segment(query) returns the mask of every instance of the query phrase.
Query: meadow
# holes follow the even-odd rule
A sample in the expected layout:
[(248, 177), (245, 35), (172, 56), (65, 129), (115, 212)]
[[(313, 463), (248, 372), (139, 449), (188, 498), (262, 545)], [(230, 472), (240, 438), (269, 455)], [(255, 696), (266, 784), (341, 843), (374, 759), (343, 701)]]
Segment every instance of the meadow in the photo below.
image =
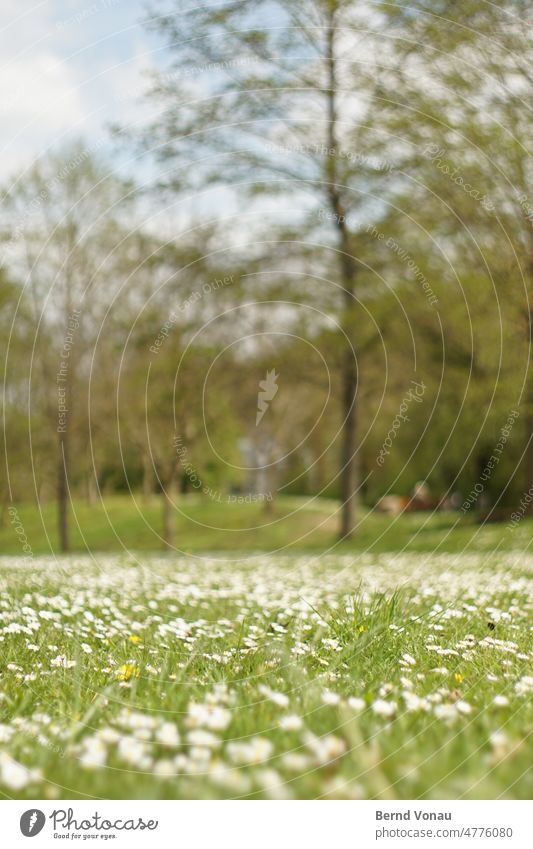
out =
[[(321, 552), (325, 551), (386, 553), (392, 551), (427, 551), (438, 552), (527, 550), (533, 535), (533, 519), (524, 518), (514, 529), (503, 523), (482, 523), (472, 514), (452, 512), (426, 513), (408, 513), (395, 518), (362, 507), (355, 535), (349, 541), (338, 543), (339, 503), (333, 499), (283, 496), (277, 499), (271, 512), (266, 512), (263, 504), (219, 502), (194, 495), (178, 496), (175, 547), (183, 553), (202, 553), (207, 551), (244, 552)], [(71, 528), (72, 550), (78, 552), (152, 552), (164, 549), (161, 497), (153, 496), (148, 503), (139, 496), (112, 495), (91, 504), (82, 499), (73, 499)], [(4, 510), (0, 518), (0, 553), (20, 555), (25, 539), (30, 545), (32, 554), (54, 554), (60, 551), (57, 535), (57, 513), (55, 503), (23, 504)]]
[[(4, 470), (0, 478), (0, 797), (21, 799), (346, 799), (357, 800), (530, 799), (532, 795), (533, 572), (533, 204), (529, 94), (533, 77), (531, 18), (526, 2), (364, 2), (331, 0), (182, 3), (177, 0), (27, 3), (4, 2), (4, 104), (0, 245), (0, 345)], [(38, 813), (25, 804), (30, 837)]]
[[(219, 552), (199, 556), (190, 534), (191, 553), (77, 553), (67, 556), (7, 556), (0, 558), (0, 790), (5, 798), (343, 798), (355, 799), (530, 798), (533, 788), (528, 736), (531, 732), (533, 679), (531, 576), (533, 561), (521, 536), (509, 539), (501, 526), (450, 528), (454, 517), (433, 517), (427, 551), (409, 550), (402, 540), (417, 545), (417, 529), (425, 517), (406, 516), (399, 520), (371, 517), (395, 535), (396, 551), (372, 551), (361, 536), (337, 551)], [(528, 521), (514, 533), (531, 534)]]

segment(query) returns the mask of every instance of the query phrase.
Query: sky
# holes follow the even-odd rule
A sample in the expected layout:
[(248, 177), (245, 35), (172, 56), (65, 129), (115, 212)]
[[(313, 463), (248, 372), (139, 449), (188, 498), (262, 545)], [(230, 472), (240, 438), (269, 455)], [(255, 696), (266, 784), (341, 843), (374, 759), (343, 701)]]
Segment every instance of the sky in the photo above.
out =
[(0, 4), (0, 88), (0, 181), (6, 181), (18, 170), (26, 168), (38, 156), (72, 138), (100, 139), (107, 145), (107, 128), (112, 121), (125, 124), (139, 117), (140, 104), (136, 96), (146, 85), (143, 75), (156, 64), (161, 53), (161, 42), (141, 24), (146, 12), (145, 0), (3, 0)]
[[(148, 0), (0, 0), (0, 185), (9, 190), (14, 180), (40, 156), (71, 141), (84, 140), (88, 150), (116, 150), (110, 131), (110, 124), (146, 126), (154, 108), (141, 94), (148, 88), (148, 71), (167, 66), (167, 53), (160, 37), (148, 31), (145, 22), (148, 15)], [(219, 214), (232, 214), (237, 210), (232, 193), (217, 186), (189, 200), (183, 209), (178, 205), (172, 211), (172, 222)], [(132, 146), (128, 151), (122, 150), (113, 161), (113, 166), (142, 180), (151, 174), (149, 161), (138, 163)], [(270, 210), (277, 219), (280, 215), (280, 201), (272, 200)], [(194, 81), (200, 87), (208, 84), (208, 74)], [(263, 199), (261, 208), (268, 211), (268, 202)], [(164, 209), (160, 216), (169, 216)]]

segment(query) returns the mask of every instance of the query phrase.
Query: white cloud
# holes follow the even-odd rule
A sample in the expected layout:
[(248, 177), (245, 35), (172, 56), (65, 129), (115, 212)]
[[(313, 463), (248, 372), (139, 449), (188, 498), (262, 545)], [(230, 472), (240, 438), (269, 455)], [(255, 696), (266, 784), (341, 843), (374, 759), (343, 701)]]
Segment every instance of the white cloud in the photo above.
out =
[[(135, 91), (142, 92), (140, 71), (150, 64), (142, 28), (137, 25), (142, 0), (133, 0), (126, 5), (100, 0), (93, 4), (82, 0), (49, 0), (36, 4), (23, 0), (2, 0), (0, 7), (0, 90), (4, 93), (0, 102), (0, 180), (25, 167), (51, 146), (57, 147), (66, 137), (101, 136), (110, 120), (128, 124), (140, 116), (140, 106), (135, 101)], [(86, 17), (94, 7), (99, 12)]]
[(2, 152), (3, 169), (17, 167), (25, 164), (58, 138), (63, 132), (80, 124), (84, 118), (84, 107), (72, 72), (52, 53), (42, 51), (21, 59), (15, 59), (0, 68), (0, 88), (5, 93), (0, 109), (1, 115), (0, 145)]

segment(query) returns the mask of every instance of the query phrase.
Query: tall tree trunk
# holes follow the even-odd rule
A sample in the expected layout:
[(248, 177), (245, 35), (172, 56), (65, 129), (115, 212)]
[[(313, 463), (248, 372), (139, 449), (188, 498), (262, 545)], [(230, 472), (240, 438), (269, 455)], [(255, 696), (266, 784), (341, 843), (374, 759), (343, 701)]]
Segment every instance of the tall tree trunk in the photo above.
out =
[(70, 281), (67, 281), (65, 291), (65, 338), (59, 374), (56, 378), (58, 387), (58, 406), (57, 410), (58, 424), (59, 451), (58, 462), (58, 526), (60, 550), (65, 553), (70, 551), (69, 513), (70, 445), (70, 424), (72, 412), (74, 378), (74, 347), (71, 340), (67, 350), (66, 336), (72, 311)]
[[(533, 412), (526, 415), (525, 425), (526, 423), (526, 438), (528, 441), (525, 451), (525, 465), (524, 488), (524, 493), (530, 493), (533, 488)], [(526, 512), (529, 516), (533, 515), (533, 499), (528, 504)]]
[(96, 470), (91, 465), (86, 474), (86, 498), (89, 506), (95, 506), (97, 502), (98, 485), (97, 483)]
[(359, 475), (357, 445), (357, 402), (358, 372), (354, 349), (352, 349), (353, 339), (352, 319), (353, 315), (353, 298), (348, 294), (351, 304), (346, 304), (343, 328), (349, 339), (343, 355), (342, 370), (342, 394), (344, 422), (342, 436), (341, 463), (341, 488), (342, 510), (340, 535), (342, 539), (349, 538), (354, 530), (357, 518), (357, 492), (359, 481)]
[(149, 452), (144, 448), (142, 456), (142, 491), (143, 501), (146, 505), (150, 503), (153, 492), (153, 487), (154, 479), (153, 468)]
[(163, 497), (163, 537), (166, 548), (174, 548), (176, 536), (176, 518), (174, 505), (177, 494), (175, 462), (173, 464), (164, 482)]
[(335, 10), (332, 5), (327, 35), (328, 90), (327, 94), (329, 155), (327, 162), (327, 177), (329, 200), (338, 235), (340, 276), (343, 288), (343, 302), (341, 323), (344, 347), (341, 370), (343, 419), (340, 478), (342, 507), (340, 533), (341, 540), (349, 538), (355, 528), (358, 479), (357, 452), (357, 411), (356, 406), (358, 375), (355, 348), (355, 288), (356, 268), (351, 252), (350, 236), (346, 223), (346, 213), (338, 183), (337, 165), (340, 152), (338, 148), (336, 103), (337, 89), (335, 47)]
[(69, 516), (69, 492), (68, 479), (69, 461), (68, 416), (66, 413), (65, 424), (60, 426), (58, 430), (59, 443), (58, 470), (58, 486), (57, 490), (58, 512), (58, 529), (60, 550), (65, 553), (70, 551)]
[[(530, 367), (525, 392), (525, 410), (524, 419), (526, 444), (524, 454), (524, 478), (523, 483), (524, 489), (524, 493), (529, 493), (533, 485), (533, 368)], [(529, 319), (530, 323), (528, 331), (529, 335), (529, 350), (531, 350), (531, 345), (533, 334), (533, 311), (530, 311)], [(533, 515), (533, 500), (529, 502), (526, 511), (528, 515)]]

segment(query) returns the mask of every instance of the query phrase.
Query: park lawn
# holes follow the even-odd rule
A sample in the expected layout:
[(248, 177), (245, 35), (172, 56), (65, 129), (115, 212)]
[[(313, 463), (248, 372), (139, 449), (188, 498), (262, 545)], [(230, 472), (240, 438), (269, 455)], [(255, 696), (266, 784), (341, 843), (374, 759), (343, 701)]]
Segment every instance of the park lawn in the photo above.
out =
[[(525, 519), (510, 531), (504, 523), (479, 525), (474, 516), (454, 513), (408, 514), (393, 518), (362, 508), (355, 536), (338, 546), (338, 501), (280, 496), (275, 505), (273, 514), (266, 513), (263, 504), (220, 503), (193, 495), (179, 498), (176, 514), (176, 548), (177, 552), (230, 551), (240, 552), (259, 551), (315, 551), (326, 550), (383, 552), (392, 551), (481, 551), (527, 549), (533, 535), (533, 519)], [(147, 506), (141, 496), (109, 496), (93, 506), (82, 500), (75, 500), (72, 505), (71, 522), (72, 551), (80, 552), (156, 551), (165, 549), (162, 538), (162, 500), (155, 496)], [(22, 552), (20, 533), (22, 528), (33, 555), (57, 552), (56, 508), (52, 502), (39, 505), (16, 505), (16, 522), (4, 508), (0, 530), (0, 553), (17, 555)]]
[(521, 553), (378, 553), (323, 554), (189, 557), (105, 555), (0, 559), (0, 793), (15, 798), (422, 798), (530, 798), (533, 788), (528, 738), (532, 725), (531, 557)]

